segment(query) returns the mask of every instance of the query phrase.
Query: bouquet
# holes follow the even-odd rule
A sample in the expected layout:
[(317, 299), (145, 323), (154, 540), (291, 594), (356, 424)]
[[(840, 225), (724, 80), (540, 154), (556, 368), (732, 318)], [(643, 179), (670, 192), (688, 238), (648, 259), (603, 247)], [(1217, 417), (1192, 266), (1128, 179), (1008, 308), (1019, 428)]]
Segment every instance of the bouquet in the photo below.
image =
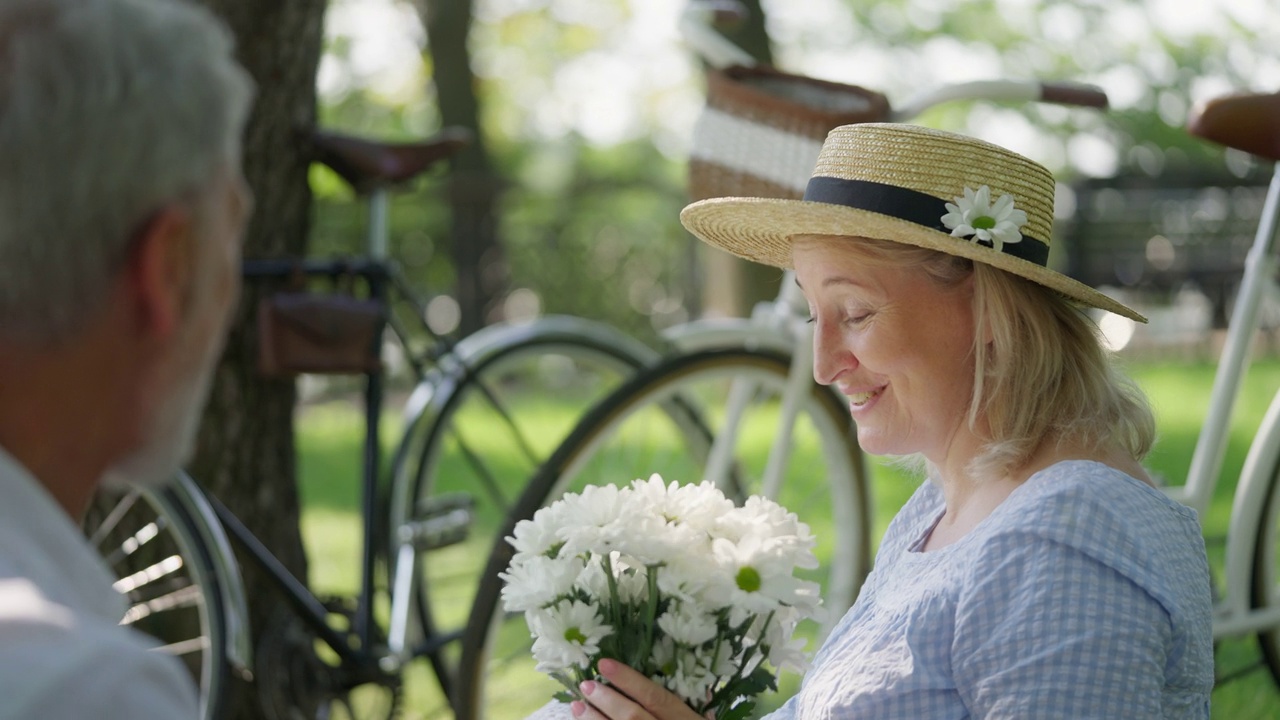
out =
[(684, 486), (655, 476), (626, 485), (587, 486), (580, 494), (569, 494), (516, 525), (508, 541), (516, 550), (505, 574), (502, 601), (507, 612), (524, 612), (534, 641), (532, 651), (539, 671), (549, 674), (568, 689), (555, 697), (564, 703), (579, 698), (578, 683), (596, 677), (597, 662), (606, 657), (627, 664), (678, 695), (698, 714), (713, 712), (717, 720), (734, 720), (748, 716), (759, 693), (775, 689), (777, 669), (805, 670), (804, 640), (792, 637), (797, 624), (821, 611), (817, 584), (795, 578), (794, 569), (817, 567), (809, 527), (775, 502), (755, 495), (738, 507), (710, 482)]

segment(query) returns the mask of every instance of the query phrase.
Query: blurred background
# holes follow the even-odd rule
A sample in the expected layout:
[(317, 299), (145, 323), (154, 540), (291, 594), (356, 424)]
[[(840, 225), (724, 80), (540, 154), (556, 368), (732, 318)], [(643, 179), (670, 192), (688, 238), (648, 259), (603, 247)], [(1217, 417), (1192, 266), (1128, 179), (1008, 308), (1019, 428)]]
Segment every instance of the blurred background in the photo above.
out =
[[(422, 178), (392, 195), (391, 253), (427, 304), (427, 319), (435, 331), (468, 333), (490, 324), (561, 313), (599, 319), (654, 344), (663, 329), (698, 317), (747, 314), (755, 301), (774, 294), (780, 274), (701, 247), (679, 224), (678, 213), (688, 200), (687, 170), (693, 129), (705, 100), (705, 69), (676, 29), (685, 0), (207, 0), (229, 20), (262, 93), (246, 142), (246, 170), (259, 199), (246, 251), (250, 256), (357, 254), (363, 250), (366, 207), (337, 176), (312, 163), (295, 136), (298, 124), (389, 140), (415, 141), (453, 124), (472, 128), (477, 137), (448, 170)], [(1108, 315), (1101, 326), (1155, 405), (1161, 436), (1148, 466), (1171, 483), (1181, 483), (1208, 401), (1218, 343), (1259, 213), (1270, 168), (1189, 137), (1182, 128), (1195, 104), (1228, 92), (1280, 92), (1280, 10), (1269, 0), (748, 0), (749, 16), (731, 34), (751, 55), (782, 70), (878, 91), (895, 104), (942, 84), (997, 78), (1080, 81), (1100, 85), (1110, 96), (1110, 111), (981, 102), (955, 102), (929, 111), (915, 122), (972, 134), (1021, 152), (1048, 166), (1060, 180), (1052, 264), (1136, 307), (1152, 319), (1141, 327)], [(251, 286), (206, 413), (192, 474), (224, 500), (297, 574), (334, 593), (353, 589), (361, 520), (357, 495), (362, 424), (352, 382), (307, 376), (297, 385), (254, 377)], [(1280, 297), (1264, 306), (1265, 328), (1240, 404), (1221, 483), (1204, 523), (1216, 569), (1235, 484), (1250, 439), (1280, 381)], [(1215, 718), (1280, 718), (1280, 693), (1259, 665), (1252, 637), (1219, 648), (1220, 676), (1244, 670), (1248, 678), (1214, 694)], [(876, 537), (918, 480), (876, 467)], [(241, 699), (235, 717), (255, 717), (252, 699)], [(271, 622), (261, 603), (251, 608), (257, 628)], [(263, 579), (245, 574), (251, 596)]]
[[(431, 323), (441, 331), (558, 312), (601, 318), (642, 336), (704, 314), (744, 314), (757, 296), (771, 294), (776, 273), (756, 271), (744, 281), (725, 276), (753, 273), (703, 251), (678, 225), (677, 213), (687, 200), (685, 177), (692, 128), (704, 101), (703, 66), (676, 31), (683, 0), (478, 0), (469, 4), (395, 0), (330, 0), (317, 82), (321, 126), (386, 138), (415, 138), (433, 133), (464, 103), (473, 103), (486, 164), (471, 168), (463, 206), (451, 202), (444, 177), (425, 180), (398, 195), (392, 212), (394, 251), (431, 304)], [(1269, 0), (1066, 0), (918, 0), (755, 2), (735, 37), (757, 57), (787, 71), (877, 90), (894, 103), (944, 83), (996, 78), (1075, 80), (1101, 85), (1112, 99), (1110, 112), (979, 102), (957, 102), (928, 111), (917, 123), (974, 134), (1030, 156), (1048, 166), (1061, 179), (1054, 263), (1092, 285), (1105, 286), (1141, 307), (1154, 322), (1138, 330), (1115, 317), (1108, 334), (1131, 351), (1212, 351), (1212, 330), (1222, 324), (1260, 205), (1268, 172), (1240, 153), (1224, 153), (1181, 130), (1194, 104), (1223, 93), (1280, 90), (1280, 14)], [(311, 179), (317, 198), (310, 252), (355, 251), (363, 210), (338, 181), (317, 167)], [(457, 214), (486, 213), (491, 224), (477, 247), (458, 247)]]

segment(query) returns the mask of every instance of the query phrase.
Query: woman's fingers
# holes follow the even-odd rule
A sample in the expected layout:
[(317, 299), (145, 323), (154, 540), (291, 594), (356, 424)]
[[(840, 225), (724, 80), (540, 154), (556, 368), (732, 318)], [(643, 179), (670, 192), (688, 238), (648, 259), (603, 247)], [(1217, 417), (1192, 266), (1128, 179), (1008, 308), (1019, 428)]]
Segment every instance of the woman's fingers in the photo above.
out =
[[(638, 720), (651, 716), (660, 720), (704, 720), (690, 708), (677, 696), (630, 667), (612, 660), (604, 659), (598, 663), (598, 671), (611, 685), (626, 696), (624, 700), (633, 707), (637, 705), (648, 713), (638, 715), (621, 717), (610, 715), (614, 720)], [(588, 699), (595, 705), (595, 698), (589, 695)]]
[(623, 694), (604, 684), (592, 681), (585, 681), (579, 687), (588, 702), (575, 701), (571, 705), (571, 711), (578, 720), (653, 720), (652, 716), (642, 707)]

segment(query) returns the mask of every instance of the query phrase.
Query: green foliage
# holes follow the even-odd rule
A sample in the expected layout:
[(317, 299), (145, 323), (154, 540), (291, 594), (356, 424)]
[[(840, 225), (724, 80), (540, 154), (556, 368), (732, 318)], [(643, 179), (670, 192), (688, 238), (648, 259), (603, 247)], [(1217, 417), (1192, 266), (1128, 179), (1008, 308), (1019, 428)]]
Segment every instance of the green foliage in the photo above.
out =
[[(850, 22), (837, 28), (800, 29), (788, 57), (803, 64), (808, 53), (830, 56), (837, 41), (857, 50), (857, 58), (880, 56), (878, 76), (869, 78), (850, 62), (838, 59), (806, 68), (811, 72), (880, 89), (893, 101), (946, 80), (1002, 77), (1081, 81), (1099, 84), (1112, 94), (1113, 109), (1105, 114), (1047, 106), (1010, 106), (1048, 144), (1055, 142), (1068, 151), (1072, 138), (1094, 134), (1116, 150), (1118, 172), (1157, 173), (1164, 168), (1163, 155), (1169, 154), (1169, 164), (1221, 166), (1221, 152), (1189, 136), (1183, 129), (1193, 103), (1230, 91), (1275, 90), (1256, 85), (1273, 56), (1273, 36), (1266, 27), (1244, 25), (1225, 2), (1204, 27), (1192, 28), (1158, 13), (1171, 7), (1141, 0), (1061, 0), (1033, 3), (1004, 0), (959, 0), (943, 4), (913, 0), (884, 0), (874, 3), (843, 0)], [(980, 133), (998, 116), (988, 103), (961, 103), (931, 113), (921, 121), (938, 127)], [(1045, 161), (1058, 173), (1087, 171), (1070, 152), (1047, 148)], [(944, 50), (947, 56), (970, 57), (970, 61), (937, 67)]]
[[(690, 259), (695, 242), (680, 226), (677, 215), (686, 201), (682, 187), (682, 167), (662, 157), (647, 143), (638, 142), (605, 150), (592, 148), (575, 137), (557, 145), (527, 148), (513, 163), (525, 176), (510, 188), (503, 201), (503, 233), (513, 286), (534, 289), (541, 298), (543, 312), (586, 315), (605, 320), (638, 335), (650, 335), (656, 327), (682, 320), (691, 293)], [(567, 158), (570, 163), (555, 170), (544, 169)]]

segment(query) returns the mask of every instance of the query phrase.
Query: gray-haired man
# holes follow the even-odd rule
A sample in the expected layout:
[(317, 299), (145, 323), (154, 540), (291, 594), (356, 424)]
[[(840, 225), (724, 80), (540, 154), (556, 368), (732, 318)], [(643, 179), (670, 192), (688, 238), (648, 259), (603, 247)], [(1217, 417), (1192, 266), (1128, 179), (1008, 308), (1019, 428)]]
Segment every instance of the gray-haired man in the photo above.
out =
[(99, 483), (114, 478), (153, 483), (165, 481), (186, 457), (239, 287), (240, 236), (250, 206), (239, 163), (239, 140), (251, 98), (251, 81), (233, 59), (230, 35), (207, 11), (180, 0), (0, 0), (0, 718), (183, 718), (197, 714), (193, 685), (176, 659), (147, 650), (147, 639), (118, 625), (123, 609), (107, 571), (79, 534), (78, 523)]

